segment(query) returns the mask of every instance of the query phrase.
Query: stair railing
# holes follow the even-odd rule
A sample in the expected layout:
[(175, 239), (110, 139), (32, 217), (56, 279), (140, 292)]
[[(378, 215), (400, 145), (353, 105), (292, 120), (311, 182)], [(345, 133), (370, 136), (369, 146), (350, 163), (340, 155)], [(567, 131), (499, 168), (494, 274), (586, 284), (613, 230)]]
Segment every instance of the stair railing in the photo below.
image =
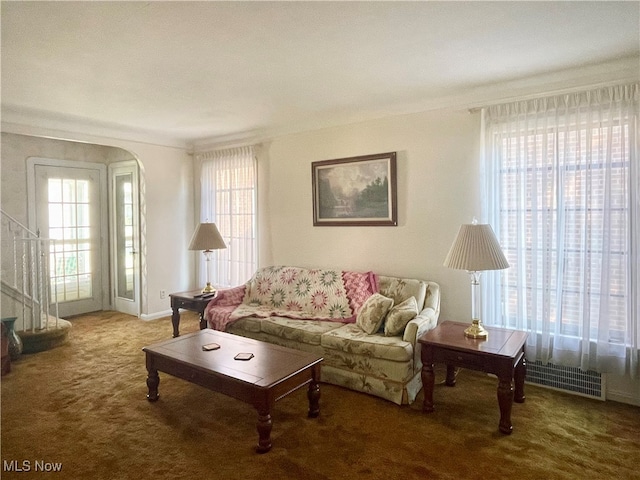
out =
[[(57, 291), (50, 292), (50, 271), (49, 258), (50, 246), (56, 244), (54, 240), (40, 237), (39, 232), (34, 232), (0, 209), (1, 216), (2, 238), (2, 291), (19, 303), (22, 310), (22, 328), (17, 323), (16, 330), (33, 331), (58, 327), (59, 311), (57, 297)], [(55, 281), (53, 283), (54, 290), (58, 289)], [(51, 316), (55, 318), (54, 322), (49, 321)]]

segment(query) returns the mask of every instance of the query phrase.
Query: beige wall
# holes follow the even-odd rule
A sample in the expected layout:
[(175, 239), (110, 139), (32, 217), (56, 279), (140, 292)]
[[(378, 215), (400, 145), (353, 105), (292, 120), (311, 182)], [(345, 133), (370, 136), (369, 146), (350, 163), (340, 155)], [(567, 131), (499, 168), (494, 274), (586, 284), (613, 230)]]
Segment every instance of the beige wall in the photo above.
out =
[[(32, 156), (57, 159), (101, 163), (137, 158), (141, 166), (143, 179), (144, 215), (143, 227), (145, 240), (142, 246), (144, 252), (143, 273), (145, 288), (142, 294), (142, 318), (152, 318), (170, 312), (169, 298), (160, 299), (160, 289), (168, 292), (183, 291), (194, 286), (194, 255), (186, 249), (194, 227), (193, 167), (191, 157), (182, 149), (74, 133), (21, 128), (19, 134), (3, 131), (1, 148), (2, 160), (0, 173), (2, 209), (27, 226), (26, 159)], [(41, 137), (66, 138), (61, 140)]]
[[(471, 307), (469, 282), (466, 273), (445, 268), (442, 264), (460, 224), (480, 215), (479, 170), (480, 117), (465, 110), (442, 110), (389, 118), (275, 138), (258, 146), (260, 265), (285, 264), (375, 271), (382, 274), (422, 278), (438, 282), (442, 288), (442, 304), (441, 319), (464, 320), (469, 318)], [(195, 286), (195, 254), (186, 250), (195, 222), (194, 209), (199, 182), (193, 174), (194, 164), (190, 156), (182, 149), (68, 133), (66, 138), (121, 148), (138, 158), (144, 169), (146, 190), (147, 282), (147, 309), (142, 313), (149, 317), (167, 314), (170, 300), (158, 298), (162, 288), (170, 292)], [(398, 155), (398, 227), (314, 227), (312, 223), (311, 162), (394, 150)], [(2, 206), (27, 186), (22, 157), (26, 153), (13, 134), (2, 134)], [(607, 390), (609, 398), (640, 405), (640, 382), (610, 377)], [(51, 157), (51, 145), (43, 152), (41, 138), (27, 141), (29, 155)], [(33, 132), (40, 135), (52, 136), (46, 132)], [(73, 149), (87, 148), (76, 145)]]
[[(443, 290), (441, 318), (466, 320), (470, 315), (470, 288), (467, 273), (450, 270), (442, 266), (444, 259), (461, 223), (470, 222), (474, 215), (480, 217), (478, 184), (480, 123), (479, 115), (463, 110), (445, 110), (395, 117), (281, 137), (263, 144), (258, 151), (259, 177), (260, 265), (279, 264), (328, 267), (358, 270), (372, 270), (381, 274), (427, 279), (440, 283)], [(314, 227), (312, 220), (312, 196), (311, 163), (315, 161), (387, 152), (397, 151), (398, 191), (398, 227)]]
[[(282, 264), (304, 266), (334, 267), (431, 280), (440, 284), (442, 291), (441, 319), (468, 321), (471, 311), (470, 284), (466, 272), (444, 268), (443, 262), (460, 225), (480, 216), (479, 162), (480, 116), (464, 110), (442, 110), (411, 115), (395, 117), (280, 137), (264, 143), (258, 148), (259, 182), (260, 265)], [(312, 222), (311, 161), (396, 151), (398, 155), (398, 227), (314, 227)], [(640, 381), (607, 375), (607, 398), (640, 406)]]
[(98, 145), (78, 143), (6, 133), (2, 133), (1, 142), (2, 163), (1, 168), (2, 182), (1, 199), (2, 209), (22, 223), (28, 225), (27, 210), (27, 158), (36, 157), (94, 163), (108, 164), (116, 154), (113, 148)]

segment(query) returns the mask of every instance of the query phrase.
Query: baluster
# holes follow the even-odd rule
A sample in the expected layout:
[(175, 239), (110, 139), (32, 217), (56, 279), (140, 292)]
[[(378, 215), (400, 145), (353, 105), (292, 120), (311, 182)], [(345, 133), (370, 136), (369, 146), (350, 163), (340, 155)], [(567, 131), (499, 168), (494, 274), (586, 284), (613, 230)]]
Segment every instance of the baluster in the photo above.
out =
[(17, 241), (18, 236), (18, 232), (13, 232), (13, 268), (13, 287), (18, 289), (18, 258), (17, 254), (18, 250), (17, 247), (18, 239)]
[[(0, 210), (3, 245), (2, 250), (8, 261), (2, 265), (3, 283), (10, 286), (19, 296), (17, 304), (22, 310), (22, 329), (34, 331), (42, 327), (43, 317), (45, 323), (44, 328), (48, 328), (52, 301), (55, 306), (56, 329), (58, 326), (59, 310), (57, 290), (57, 282), (53, 286), (54, 292), (51, 292), (50, 240), (41, 238), (40, 232), (34, 233), (9, 215)], [(12, 267), (14, 271), (10, 274), (6, 270)], [(27, 317), (30, 309), (30, 322)]]
[(26, 251), (25, 246), (23, 241), (20, 245), (21, 245), (21, 257), (22, 261), (21, 276), (21, 298), (22, 310), (23, 328), (24, 326), (24, 321), (26, 314), (26, 300), (27, 302), (26, 291), (27, 287), (26, 283), (28, 279), (25, 274), (26, 270), (26, 261), (27, 263), (26, 255)]

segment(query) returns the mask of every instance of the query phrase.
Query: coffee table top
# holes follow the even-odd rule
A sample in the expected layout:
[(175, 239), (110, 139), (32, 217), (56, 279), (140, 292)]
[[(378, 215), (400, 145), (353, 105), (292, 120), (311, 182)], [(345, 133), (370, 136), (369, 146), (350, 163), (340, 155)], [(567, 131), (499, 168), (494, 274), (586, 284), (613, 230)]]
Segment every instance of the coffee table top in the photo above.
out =
[[(209, 373), (213, 372), (227, 377), (261, 387), (269, 387), (323, 360), (323, 358), (316, 355), (231, 334), (210, 329), (205, 329), (168, 340), (142, 348), (147, 354), (168, 358), (172, 360)], [(246, 361), (233, 359), (239, 353), (252, 353), (254, 357)], [(219, 350), (203, 351), (202, 346), (210, 343), (219, 343)]]
[(444, 347), (455, 350), (479, 353), (483, 353), (514, 358), (520, 353), (528, 335), (526, 332), (483, 325), (488, 332), (488, 338), (484, 339), (475, 339), (464, 336), (464, 330), (469, 327), (469, 323), (446, 321), (440, 324), (435, 328), (427, 332), (419, 338), (419, 342), (423, 344)]

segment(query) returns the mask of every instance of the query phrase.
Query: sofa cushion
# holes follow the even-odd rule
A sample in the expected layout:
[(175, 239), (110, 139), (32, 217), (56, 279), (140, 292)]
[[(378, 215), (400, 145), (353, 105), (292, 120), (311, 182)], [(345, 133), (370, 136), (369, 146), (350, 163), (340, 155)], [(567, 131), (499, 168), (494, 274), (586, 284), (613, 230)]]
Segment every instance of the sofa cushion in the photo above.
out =
[(321, 336), (325, 333), (341, 327), (345, 324), (332, 321), (304, 320), (291, 319), (282, 317), (272, 317), (261, 320), (261, 331), (268, 334), (291, 340), (313, 345), (320, 345), (321, 341)]
[(244, 317), (226, 325), (226, 331), (237, 330), (243, 330), (256, 333), (261, 331), (261, 325), (262, 319), (256, 317)]
[(392, 336), (401, 335), (409, 321), (410, 321), (418, 315), (418, 309), (415, 297), (412, 296), (400, 304), (394, 306), (388, 313), (385, 319), (384, 326), (384, 332), (385, 336)]
[(378, 291), (378, 276), (372, 272), (360, 272), (278, 266), (260, 268), (245, 285), (245, 292), (242, 301), (229, 317), (229, 321), (248, 316), (255, 316), (265, 318), (272, 316), (286, 317), (304, 320), (335, 321), (342, 323), (355, 322), (357, 312), (369, 296)]
[(356, 325), (368, 334), (372, 334), (378, 331), (388, 312), (393, 306), (394, 302), (393, 300), (378, 293), (375, 293), (368, 298), (358, 313), (356, 319)]
[(393, 299), (396, 306), (411, 297), (415, 297), (417, 305), (419, 311), (424, 308), (424, 304), (427, 294), (428, 285), (425, 281), (414, 279), (408, 279), (384, 276), (380, 276), (379, 281), (380, 293), (383, 295)]
[(321, 345), (326, 349), (330, 349), (340, 351), (352, 355), (360, 355), (370, 358), (400, 362), (406, 362), (412, 360), (413, 356), (413, 347), (411, 343), (403, 340), (401, 337), (386, 337), (383, 333), (378, 333), (371, 335), (365, 332), (355, 324), (346, 324), (341, 327), (324, 334), (321, 339)]

